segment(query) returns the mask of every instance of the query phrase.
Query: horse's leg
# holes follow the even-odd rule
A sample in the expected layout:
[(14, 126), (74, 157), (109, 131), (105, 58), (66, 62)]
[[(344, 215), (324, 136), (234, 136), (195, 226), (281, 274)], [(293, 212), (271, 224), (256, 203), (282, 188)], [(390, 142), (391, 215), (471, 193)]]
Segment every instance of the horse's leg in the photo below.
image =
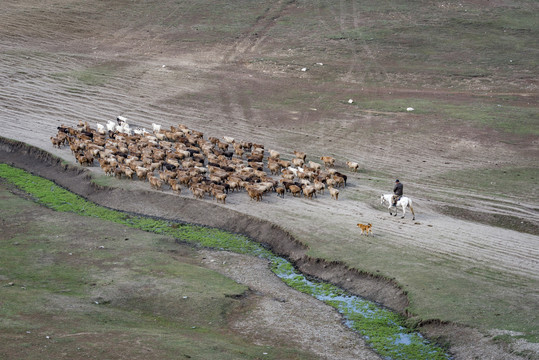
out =
[(410, 210), (413, 215), (413, 219), (411, 220), (415, 220), (415, 214), (412, 206), (410, 204), (409, 208), (410, 206)]
[(405, 217), (405, 208), (404, 203), (402, 206), (403, 214), (401, 218), (404, 219)]

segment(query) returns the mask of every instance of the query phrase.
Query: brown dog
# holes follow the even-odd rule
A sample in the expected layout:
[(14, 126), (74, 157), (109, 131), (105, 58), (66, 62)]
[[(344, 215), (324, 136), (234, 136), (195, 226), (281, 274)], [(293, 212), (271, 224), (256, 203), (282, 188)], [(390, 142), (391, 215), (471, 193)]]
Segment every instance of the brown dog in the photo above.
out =
[(361, 229), (361, 235), (365, 234), (367, 236), (369, 235), (369, 231), (374, 237), (374, 235), (372, 231), (372, 224), (369, 223), (366, 225), (359, 223), (358, 222), (357, 227)]

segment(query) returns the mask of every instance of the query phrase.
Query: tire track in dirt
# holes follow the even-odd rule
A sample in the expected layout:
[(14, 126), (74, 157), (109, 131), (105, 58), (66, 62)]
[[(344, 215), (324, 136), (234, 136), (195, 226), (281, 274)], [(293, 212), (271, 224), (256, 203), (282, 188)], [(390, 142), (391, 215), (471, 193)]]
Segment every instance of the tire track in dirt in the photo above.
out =
[(387, 219), (382, 219), (384, 227), (384, 233), (390, 237), (386, 240), (397, 246), (420, 249), (428, 253), (438, 253), (445, 259), (451, 259), (461, 264), (467, 263), (518, 276), (524, 276), (530, 279), (539, 280), (539, 275), (536, 271), (539, 267), (539, 252), (534, 243), (534, 236), (503, 229), (498, 230), (488, 226), (484, 226), (433, 214), (428, 214), (419, 213), (418, 218), (422, 226), (416, 225), (407, 221), (396, 221), (388, 215)]
[[(481, 211), (496, 214), (517, 217), (530, 222), (538, 226), (539, 224), (539, 210), (535, 204), (526, 202), (519, 199), (514, 199), (505, 194), (501, 194), (497, 196), (489, 196), (462, 190), (439, 183), (435, 184), (431, 181), (429, 184), (425, 183), (416, 183), (415, 187), (422, 190), (424, 193), (441, 194), (452, 199), (452, 205), (469, 209), (475, 211)], [(435, 205), (442, 206), (447, 205), (447, 202), (441, 202), (431, 199)]]
[(245, 55), (251, 53), (266, 39), (268, 30), (274, 26), (276, 20), (282, 16), (290, 7), (295, 6), (295, 0), (278, 0), (271, 6), (265, 10), (263, 14), (258, 17), (253, 25), (249, 27), (229, 49), (223, 57), (223, 63), (228, 63), (242, 60)]
[[(280, 0), (275, 2), (269, 7), (256, 19), (255, 23), (240, 35), (238, 40), (233, 43), (225, 53), (221, 62), (225, 65), (242, 63), (246, 58), (257, 51), (258, 47), (266, 40), (268, 31), (274, 26), (277, 19), (278, 19), (292, 7), (295, 6), (295, 0)], [(253, 109), (251, 96), (238, 89), (232, 98), (227, 90), (221, 90), (219, 94), (222, 105), (221, 108), (229, 121), (241, 119), (248, 122), (256, 116), (256, 112)], [(241, 109), (241, 116), (234, 110), (237, 108)]]
[[(347, 39), (343, 39), (346, 43), (349, 51), (352, 55), (352, 61), (349, 62), (347, 71), (342, 78), (343, 82), (348, 82), (360, 84), (364, 82), (367, 73), (377, 73), (387, 80), (387, 71), (378, 63), (374, 52), (368, 43), (363, 39)], [(342, 34), (350, 33), (359, 34), (362, 22), (358, 6), (355, 2), (351, 2), (344, 0), (340, 0), (338, 6), (339, 6), (338, 13), (330, 9), (334, 16), (336, 24), (332, 26), (323, 20), (323, 16), (319, 16), (319, 20), (323, 27), (325, 27), (329, 33), (334, 33), (339, 32)], [(363, 51), (370, 60), (370, 63), (360, 63), (360, 55)]]
[(28, 127), (28, 123), (34, 124), (35, 130), (42, 135), (42, 139), (48, 139), (56, 127), (63, 123), (72, 124), (82, 120), (87, 121), (95, 128), (96, 121), (103, 124), (121, 114), (126, 115), (133, 126), (140, 125), (150, 129), (152, 121), (174, 118), (172, 113), (141, 100), (140, 88), (143, 88), (142, 96), (147, 97), (155, 87), (155, 94), (159, 93), (155, 85), (148, 85), (148, 81), (139, 82), (140, 75), (128, 71), (123, 75), (107, 75), (106, 81), (98, 86), (89, 87), (76, 78), (83, 76), (91, 59), (85, 58), (63, 57), (60, 62), (55, 56), (44, 56), (16, 53), (4, 55), (3, 60), (9, 63), (10, 74), (2, 74), (0, 81), (0, 99), (4, 105), (0, 109), (1, 117), (11, 120), (3, 127), (3, 135), (16, 138), (16, 134)]

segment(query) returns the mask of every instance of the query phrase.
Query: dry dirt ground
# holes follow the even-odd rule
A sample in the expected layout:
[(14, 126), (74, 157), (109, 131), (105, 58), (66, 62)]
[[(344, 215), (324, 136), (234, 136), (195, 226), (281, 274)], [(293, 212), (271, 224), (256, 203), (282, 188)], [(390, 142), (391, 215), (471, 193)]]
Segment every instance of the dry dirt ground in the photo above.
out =
[[(450, 91), (446, 89), (362, 88), (354, 75), (361, 75), (361, 64), (352, 64), (340, 80), (340, 86), (309, 81), (331, 67), (331, 58), (311, 59), (309, 64), (253, 61), (277, 53), (290, 53), (291, 59), (304, 49), (279, 49), (265, 34), (276, 16), (291, 15), (298, 10), (293, 3), (273, 2), (256, 22), (237, 37), (205, 45), (204, 41), (173, 41), (178, 34), (152, 27), (152, 21), (129, 14), (120, 18), (122, 1), (115, 5), (64, 0), (39, 2), (26, 0), (3, 2), (0, 6), (0, 100), (0, 135), (36, 146), (73, 163), (69, 149), (54, 149), (49, 140), (60, 124), (74, 125), (80, 120), (103, 124), (121, 114), (127, 117), (131, 124), (149, 129), (154, 122), (167, 126), (182, 123), (209, 136), (227, 136), (260, 143), (289, 157), (293, 150), (305, 151), (312, 161), (323, 155), (335, 156), (338, 170), (345, 171), (346, 160), (361, 162), (360, 173), (347, 172), (349, 185), (341, 193), (339, 201), (333, 201), (327, 192), (312, 201), (272, 195), (255, 204), (244, 194), (229, 195), (225, 207), (204, 199), (198, 209), (187, 190), (179, 196), (189, 204), (189, 213), (159, 207), (165, 195), (148, 196), (149, 186), (140, 183), (123, 185), (148, 202), (120, 202), (126, 197), (107, 198), (111, 193), (91, 194), (96, 201), (132, 211), (225, 227), (228, 214), (246, 214), (275, 224), (308, 246), (313, 243), (309, 256), (341, 261), (352, 267), (365, 268), (353, 255), (348, 256), (341, 249), (384, 253), (384, 248), (401, 249), (404, 259), (413, 252), (425, 257), (425, 263), (450, 262), (452, 266), (435, 268), (449, 276), (458, 267), (467, 266), (473, 274), (475, 263), (501, 276), (537, 285), (539, 270), (537, 178), (526, 179), (525, 183), (531, 190), (530, 196), (499, 196), (466, 188), (438, 177), (449, 171), (517, 167), (537, 169), (538, 149), (536, 136), (517, 136), (486, 128), (446, 123), (414, 113), (366, 111), (350, 105), (347, 100), (356, 94), (375, 94), (381, 99), (400, 97), (417, 97), (467, 102), (471, 98), (493, 96), (492, 90), (471, 81), (463, 91)], [(495, 332), (485, 335), (472, 329), (431, 326), (431, 335), (443, 334), (451, 340), (456, 358), (507, 359), (513, 357), (488, 341)], [(415, 200), (416, 220), (389, 217), (385, 208), (379, 204), (379, 194), (390, 191), (396, 176), (405, 183), (405, 193)], [(511, 216), (528, 225), (526, 233), (447, 216), (439, 208), (448, 205), (470, 210), (472, 214)], [(250, 332), (257, 326), (267, 326), (273, 310), (263, 300), (252, 323), (238, 321), (238, 331)], [(537, 88), (527, 83), (522, 92), (510, 94), (515, 103), (537, 104)], [(356, 222), (373, 222), (375, 237), (359, 239)], [(404, 311), (406, 306), (398, 296), (381, 296), (377, 298), (396, 310)], [(395, 279), (407, 291), (406, 274), (389, 272), (381, 262), (380, 273)], [(521, 293), (526, 303), (537, 307), (539, 296), (535, 288)], [(243, 269), (227, 273), (254, 287), (250, 280), (241, 278)], [(196, 39), (196, 29), (191, 27), (181, 36)], [(295, 89), (296, 99), (280, 98), (279, 93), (290, 94), (290, 89)], [(429, 308), (420, 298), (414, 298), (414, 306)], [(523, 344), (520, 350), (537, 351), (533, 344)], [(502, 87), (503, 79), (493, 79), (492, 88)], [(372, 53), (371, 70), (376, 68), (376, 54)], [(208, 216), (209, 207), (216, 209), (213, 218)], [(66, 180), (66, 184), (77, 190), (77, 184)], [(369, 54), (367, 42), (360, 50)], [(89, 170), (100, 176), (100, 170), (94, 167)], [(219, 217), (219, 208), (230, 210)], [(371, 264), (367, 269), (374, 272), (376, 267)], [(422, 267), (412, 263), (401, 266)], [(274, 46), (269, 54), (268, 43)], [(310, 71), (300, 71), (306, 65)]]

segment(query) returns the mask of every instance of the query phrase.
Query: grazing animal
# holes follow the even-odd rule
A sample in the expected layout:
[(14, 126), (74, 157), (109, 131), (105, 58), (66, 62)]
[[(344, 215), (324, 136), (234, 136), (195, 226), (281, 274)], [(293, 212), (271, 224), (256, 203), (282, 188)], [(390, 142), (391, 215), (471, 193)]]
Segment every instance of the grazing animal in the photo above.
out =
[(359, 168), (359, 164), (356, 162), (347, 161), (346, 163), (347, 165), (350, 169), (351, 170), (355, 172), (357, 172)]
[(145, 168), (141, 167), (137, 167), (135, 171), (136, 171), (137, 178), (140, 180), (145, 180), (147, 179), (147, 175), (149, 170)]
[(120, 126), (127, 123), (127, 118), (126, 118), (123, 116), (118, 116), (116, 120), (117, 120), (118, 125), (120, 125)]
[(413, 216), (412, 220), (415, 220), (415, 215), (412, 204), (412, 200), (410, 198), (403, 196), (402, 195), (398, 201), (397, 200), (397, 205), (395, 207), (395, 212), (393, 215), (392, 210), (393, 206), (392, 204), (392, 200), (393, 194), (385, 194), (381, 195), (381, 204), (387, 203), (389, 206), (388, 205), (389, 214), (392, 215), (396, 216), (397, 214), (397, 209), (399, 206), (402, 207), (403, 214), (401, 218), (405, 217), (406, 208), (409, 208)]
[(315, 180), (314, 182), (314, 186), (317, 192), (323, 194), (325, 189), (325, 184), (322, 182), (318, 180)]
[(329, 191), (332, 199), (338, 200), (339, 192), (339, 190), (334, 188), (332, 187), (334, 186), (328, 186)]
[(204, 190), (201, 189), (196, 187), (190, 187), (190, 189), (192, 192), (195, 199), (203, 199), (205, 194)]
[(251, 200), (261, 201), (262, 199), (262, 191), (251, 187), (247, 187), (246, 189)]
[(105, 126), (101, 124), (98, 123), (96, 124), (97, 128), (97, 132), (100, 134), (105, 135), (106, 131), (105, 133)]
[(335, 171), (333, 174), (333, 178), (338, 182), (340, 181), (336, 178), (339, 177), (341, 177), (344, 181), (344, 186), (348, 185), (347, 184), (347, 175), (343, 174), (339, 172)]
[(278, 151), (272, 150), (270, 148), (269, 153), (271, 158), (278, 159), (280, 158), (280, 153)]
[(294, 197), (297, 196), (299, 197), (301, 194), (302, 189), (299, 186), (295, 185), (290, 185), (289, 188), (290, 191)]
[(369, 232), (370, 233), (374, 236), (373, 232), (372, 231), (372, 225), (373, 224), (369, 223), (366, 225), (359, 223), (358, 222), (357, 227), (361, 229), (361, 235), (366, 234), (364, 235), (369, 236)]
[(121, 168), (124, 174), (128, 179), (132, 179), (135, 172), (130, 168), (126, 166)]
[(175, 193), (180, 194), (181, 192), (181, 186), (176, 179), (169, 179), (169, 183), (171, 188)]
[(50, 137), (53, 147), (55, 147), (60, 148), (61, 146), (61, 140), (56, 137)]
[(275, 162), (269, 162), (268, 164), (268, 168), (273, 175), (278, 175), (281, 169), (279, 163)]
[(316, 190), (314, 186), (307, 185), (303, 185), (302, 189), (304, 197), (305, 197), (309, 199), (313, 199), (313, 194), (316, 198)]
[(298, 158), (302, 160), (305, 161), (306, 157), (306, 154), (303, 152), (297, 151), (293, 151), (293, 152), (297, 159)]
[(335, 159), (333, 157), (327, 156), (322, 156), (320, 159), (323, 161), (326, 168), (330, 166), (333, 166), (335, 162)]
[(217, 202), (223, 202), (221, 203), (225, 204), (226, 198), (227, 197), (226, 193), (217, 193), (219, 194), (215, 194), (215, 198)]
[(334, 175), (333, 179), (335, 180), (335, 185), (338, 187), (345, 186), (346, 182), (344, 178), (340, 176)]
[(159, 190), (161, 190), (162, 184), (163, 186), (163, 182), (160, 178), (153, 176), (152, 175), (149, 179), (150, 184), (152, 188)]
[(80, 165), (84, 165), (91, 166), (93, 163), (93, 158), (90, 154), (86, 153), (76, 153), (75, 156)]
[(116, 124), (112, 121), (109, 120), (106, 125), (107, 131), (114, 131), (115, 129)]
[(316, 170), (320, 170), (321, 169), (321, 165), (315, 162), (311, 161), (309, 161), (308, 164), (309, 167), (316, 171)]
[(294, 158), (291, 160), (292, 164), (293, 165), (297, 167), (300, 167), (304, 165), (304, 160), (300, 158)]

